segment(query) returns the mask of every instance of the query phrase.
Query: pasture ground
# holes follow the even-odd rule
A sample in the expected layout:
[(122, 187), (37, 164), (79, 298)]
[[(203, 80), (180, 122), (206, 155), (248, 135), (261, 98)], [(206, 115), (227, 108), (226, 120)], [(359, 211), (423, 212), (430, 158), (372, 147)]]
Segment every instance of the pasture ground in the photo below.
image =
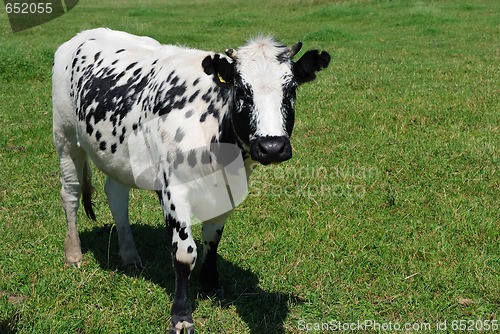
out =
[[(166, 231), (154, 194), (141, 191), (132, 191), (131, 220), (138, 247), (146, 268), (140, 275), (123, 274), (117, 252), (117, 238), (104, 195), (102, 174), (94, 172), (97, 224), (80, 214), (79, 226), (86, 259), (81, 270), (63, 267), (64, 217), (59, 198), (59, 169), (51, 132), (51, 66), (55, 49), (79, 31), (101, 25), (155, 38), (162, 42), (220, 51), (239, 45), (257, 33), (272, 33), (288, 45), (302, 39), (305, 49), (318, 48), (330, 51), (333, 63), (315, 82), (299, 90), (294, 137), (294, 158), (283, 165), (259, 168), (253, 177), (250, 195), (227, 223), (220, 249), (220, 269), (227, 300), (219, 301), (196, 297), (198, 270), (192, 276), (192, 296), (196, 326), (199, 333), (299, 333), (317, 323), (338, 324), (369, 321), (398, 324), (429, 324), (448, 322), (446, 332), (452, 332), (452, 321), (464, 320), (468, 329), (498, 321), (500, 305), (499, 164), (500, 2), (495, 0), (350, 1), (296, 0), (236, 1), (82, 0), (69, 14), (29, 30), (12, 35), (4, 9), (0, 12), (0, 333), (164, 333), (168, 328), (173, 289), (173, 274), (166, 246)], [(197, 241), (201, 237), (199, 224), (195, 229)]]

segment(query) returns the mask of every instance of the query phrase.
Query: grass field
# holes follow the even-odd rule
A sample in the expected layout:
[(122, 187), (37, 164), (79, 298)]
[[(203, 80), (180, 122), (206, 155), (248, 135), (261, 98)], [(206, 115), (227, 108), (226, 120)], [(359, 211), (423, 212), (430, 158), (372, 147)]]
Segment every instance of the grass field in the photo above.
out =
[[(257, 33), (272, 33), (285, 43), (304, 42), (304, 49), (319, 48), (330, 51), (333, 61), (315, 83), (303, 86), (298, 93), (296, 124), (293, 138), (294, 158), (283, 165), (259, 168), (253, 176), (250, 195), (228, 221), (220, 248), (221, 279), (228, 296), (223, 302), (196, 297), (198, 269), (192, 275), (193, 316), (199, 333), (300, 333), (318, 323), (332, 324), (371, 321), (381, 324), (413, 324), (412, 331), (417, 333), (419, 324), (447, 323), (445, 332), (452, 332), (458, 320), (478, 320), (464, 323), (470, 329), (500, 321), (500, 186), (499, 169), (500, 131), (500, 2), (496, 0), (376, 1), (269, 0), (265, 1), (180, 0), (118, 1), (83, 0), (66, 15), (30, 30), (12, 34), (4, 9), (0, 12), (0, 333), (163, 333), (168, 330), (174, 278), (166, 245), (166, 231), (155, 196), (145, 191), (132, 191), (131, 210), (132, 229), (146, 269), (141, 275), (127, 275), (121, 270), (116, 235), (103, 191), (103, 175), (95, 172), (97, 224), (80, 214), (79, 223), (86, 261), (81, 269), (64, 267), (63, 242), (66, 228), (59, 196), (59, 165), (52, 141), (51, 90), (51, 65), (56, 47), (83, 29), (104, 26), (154, 38), (159, 41), (218, 51), (239, 45)], [(382, 331), (367, 326), (356, 332)], [(196, 239), (200, 240), (200, 225), (195, 227)]]

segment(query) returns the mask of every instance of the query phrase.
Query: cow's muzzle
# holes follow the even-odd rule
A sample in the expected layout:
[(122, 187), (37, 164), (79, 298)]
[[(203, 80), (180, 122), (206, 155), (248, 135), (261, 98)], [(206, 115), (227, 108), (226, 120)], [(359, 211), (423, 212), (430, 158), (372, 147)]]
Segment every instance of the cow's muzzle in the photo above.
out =
[(287, 160), (292, 157), (292, 150), (291, 146), (290, 141), (287, 137), (281, 136), (266, 136), (264, 137), (259, 137), (255, 139), (250, 142), (250, 153), (252, 159), (261, 163), (265, 165), (272, 163), (279, 163)]

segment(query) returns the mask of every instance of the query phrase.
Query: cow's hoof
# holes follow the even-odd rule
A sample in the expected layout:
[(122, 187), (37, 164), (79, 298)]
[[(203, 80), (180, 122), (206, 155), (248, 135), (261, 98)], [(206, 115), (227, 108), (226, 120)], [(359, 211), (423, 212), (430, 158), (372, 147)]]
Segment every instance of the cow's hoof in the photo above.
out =
[(200, 296), (203, 298), (214, 298), (219, 300), (223, 300), (225, 299), (225, 295), (224, 288), (222, 287), (218, 287), (218, 288), (210, 290), (205, 290), (201, 289), (200, 292)]
[(188, 321), (180, 321), (173, 325), (173, 323), (169, 331), (169, 334), (194, 334), (195, 332), (193, 323)]
[(125, 273), (131, 274), (138, 273), (142, 272), (144, 268), (141, 261), (139, 260), (140, 261), (125, 264), (123, 265), (123, 269)]
[(134, 274), (141, 273), (144, 269), (144, 267), (139, 263), (140, 264), (134, 263), (130, 263), (125, 266), (123, 266), (123, 271), (127, 274)]
[(65, 261), (66, 265), (70, 266), (74, 266), (78, 268), (80, 268), (81, 265), (83, 261), (83, 255), (78, 246), (78, 249), (65, 249)]
[(74, 267), (79, 268), (81, 267), (83, 260), (83, 256), (81, 252), (77, 252), (70, 255), (66, 254), (65, 258), (65, 262), (66, 266)]
[(81, 259), (80, 261), (68, 261), (68, 258), (65, 263), (65, 265), (69, 267), (73, 267), (80, 268), (82, 264), (82, 263)]

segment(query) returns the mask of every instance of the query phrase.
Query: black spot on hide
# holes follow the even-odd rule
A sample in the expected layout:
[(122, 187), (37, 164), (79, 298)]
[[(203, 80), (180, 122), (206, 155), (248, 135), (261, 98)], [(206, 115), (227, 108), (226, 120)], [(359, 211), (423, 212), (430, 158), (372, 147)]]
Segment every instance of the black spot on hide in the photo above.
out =
[(200, 124), (201, 123), (205, 122), (206, 118), (208, 114), (209, 113), (205, 112), (201, 115), (199, 122), (200, 120)]
[(126, 71), (127, 71), (131, 69), (138, 64), (136, 63), (138, 62), (133, 62), (135, 63), (131, 63), (130, 66), (129, 64), (125, 70)]
[(201, 162), (204, 164), (211, 164), (212, 162), (212, 160), (211, 155), (209, 151), (203, 151), (201, 155)]
[(173, 163), (173, 168), (175, 169), (179, 168), (177, 167), (184, 162), (184, 157), (183, 152), (179, 149), (177, 149), (176, 153), (176, 157)]
[(196, 152), (195, 150), (190, 150), (190, 151), (187, 158), (188, 165), (191, 167), (195, 167), (197, 163)]
[(182, 227), (179, 231), (179, 235), (180, 239), (184, 241), (185, 240), (190, 236), (186, 233), (186, 227)]
[(181, 142), (184, 137), (185, 133), (184, 132), (181, 128), (178, 128), (176, 131), (176, 133), (174, 137), (174, 140), (177, 142)]
[(189, 102), (192, 103), (199, 94), (200, 92), (200, 90), (196, 90), (198, 91), (195, 91), (195, 93), (193, 93), (189, 99)]

